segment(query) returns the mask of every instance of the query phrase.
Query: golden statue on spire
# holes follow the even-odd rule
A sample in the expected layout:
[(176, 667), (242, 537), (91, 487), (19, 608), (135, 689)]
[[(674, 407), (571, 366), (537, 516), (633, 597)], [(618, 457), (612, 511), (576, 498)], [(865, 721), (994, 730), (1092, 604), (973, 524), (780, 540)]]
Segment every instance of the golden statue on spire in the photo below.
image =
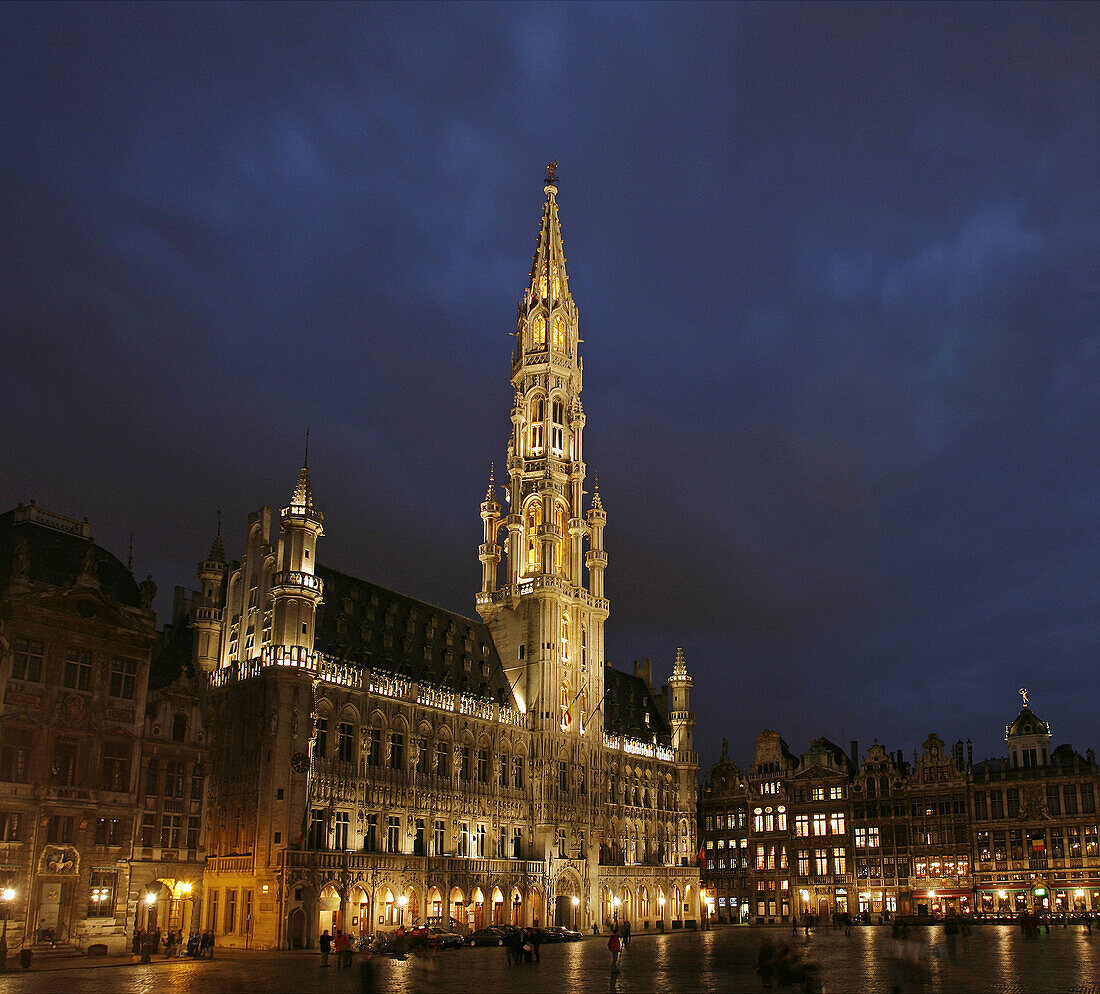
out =
[(1018, 692), (1022, 698), (1023, 706), (1027, 707), (1029, 703), (1028, 698), (1028, 690), (1025, 688), (1021, 688)]
[(546, 167), (545, 179), (545, 183), (549, 185), (551, 184), (556, 185), (558, 181), (557, 176), (557, 160), (551, 160)]

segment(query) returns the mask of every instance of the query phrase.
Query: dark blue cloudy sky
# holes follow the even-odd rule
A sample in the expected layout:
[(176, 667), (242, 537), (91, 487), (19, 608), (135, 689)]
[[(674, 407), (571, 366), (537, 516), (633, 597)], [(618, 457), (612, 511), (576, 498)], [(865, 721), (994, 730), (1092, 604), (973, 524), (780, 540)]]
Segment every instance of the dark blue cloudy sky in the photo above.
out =
[(330, 564), (470, 615), (479, 578), (477, 505), (508, 435), (510, 337), (535, 242), (545, 161), (560, 160), (563, 232), (585, 341), (588, 468), (598, 471), (608, 516), (609, 661), (621, 665), (648, 654), (664, 676), (681, 644), (692, 668), (704, 766), (727, 734), (735, 760), (747, 763), (755, 733), (770, 725), (799, 750), (818, 735), (911, 750), (933, 729), (949, 741), (972, 736), (978, 756), (997, 753), (1023, 684), (1059, 740), (1100, 747), (1096, 678), (1100, 638), (1100, 181), (1100, 8), (1094, 5), (214, 5), (6, 5), (0, 8), (0, 274), (4, 364), (2, 505), (25, 500), (92, 521), (95, 538), (122, 555), (133, 530), (136, 568), (162, 585), (189, 584), (222, 508), (232, 553), (248, 510), (286, 500), (312, 424), (311, 466), (327, 529), (323, 555)]

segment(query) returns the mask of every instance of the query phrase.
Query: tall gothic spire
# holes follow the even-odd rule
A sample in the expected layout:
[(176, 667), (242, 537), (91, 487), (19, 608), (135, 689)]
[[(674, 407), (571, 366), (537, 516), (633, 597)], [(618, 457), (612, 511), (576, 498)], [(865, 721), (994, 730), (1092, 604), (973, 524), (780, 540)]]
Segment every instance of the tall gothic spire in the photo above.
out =
[(546, 301), (567, 299), (569, 294), (562, 237), (556, 199), (558, 184), (555, 160), (547, 166), (544, 190), (545, 198), (536, 249), (528, 285), (528, 298)]

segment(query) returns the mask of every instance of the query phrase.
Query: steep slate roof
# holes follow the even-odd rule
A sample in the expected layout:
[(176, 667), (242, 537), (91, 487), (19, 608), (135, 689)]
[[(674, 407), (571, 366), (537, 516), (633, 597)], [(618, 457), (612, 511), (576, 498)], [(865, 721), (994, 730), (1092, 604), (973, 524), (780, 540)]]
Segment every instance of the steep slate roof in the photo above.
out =
[(336, 659), (356, 665), (388, 670), (403, 676), (487, 698), (517, 707), (487, 625), (318, 564), (316, 573), (324, 582), (324, 603), (318, 612), (314, 648)]
[[(663, 717), (645, 682), (642, 678), (615, 669), (609, 665), (605, 665), (605, 695), (603, 709), (605, 731), (611, 735), (623, 735), (646, 742), (652, 742), (655, 736), (659, 744), (667, 746), (671, 743), (670, 729)], [(647, 725), (646, 718), (647, 713), (649, 720)]]
[[(11, 576), (17, 547), (25, 540), (29, 557), (29, 580), (61, 587), (73, 587), (81, 573), (84, 555), (90, 547), (95, 555), (95, 575), (102, 595), (119, 604), (135, 607), (141, 606), (138, 585), (129, 569), (107, 550), (85, 538), (89, 526), (34, 507), (20, 507), (0, 515), (0, 578)], [(54, 527), (42, 522), (55, 522)]]

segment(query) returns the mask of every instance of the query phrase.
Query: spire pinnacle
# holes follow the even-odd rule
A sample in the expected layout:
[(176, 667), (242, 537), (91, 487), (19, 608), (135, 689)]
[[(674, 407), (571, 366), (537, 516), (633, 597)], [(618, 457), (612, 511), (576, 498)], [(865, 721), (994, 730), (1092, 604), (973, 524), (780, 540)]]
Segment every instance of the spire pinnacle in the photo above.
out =
[(495, 501), (495, 488), (494, 479), (495, 463), (491, 463), (488, 488), (486, 495), (486, 502), (491, 503)]
[(216, 534), (209, 552), (206, 561), (221, 563), (225, 561), (224, 552), (221, 535), (221, 512), (219, 508), (217, 512), (217, 527)]
[(311, 481), (308, 468), (308, 464), (304, 464), (301, 469), (291, 502), (293, 506), (303, 507), (311, 510), (313, 503)]
[(680, 677), (687, 677), (686, 664), (682, 647), (677, 649), (674, 671), (674, 675)]
[(599, 491), (599, 483), (598, 472), (595, 476), (594, 489), (591, 505), (592, 508), (598, 510), (603, 510), (602, 502)]
[(303, 465), (308, 468), (309, 438), (310, 440), (310, 427), (307, 426), (305, 441), (305, 448)]

